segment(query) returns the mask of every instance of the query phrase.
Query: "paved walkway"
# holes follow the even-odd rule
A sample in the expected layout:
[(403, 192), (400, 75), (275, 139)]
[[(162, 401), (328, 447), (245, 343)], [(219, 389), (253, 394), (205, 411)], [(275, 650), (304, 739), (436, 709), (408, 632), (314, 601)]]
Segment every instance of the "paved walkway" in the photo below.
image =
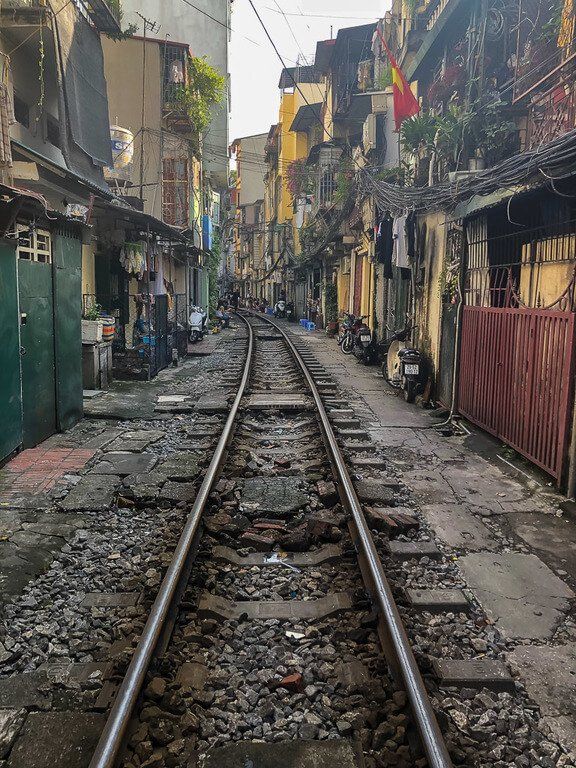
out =
[(573, 610), (576, 587), (576, 525), (561, 508), (563, 500), (537, 471), (532, 472), (522, 460), (512, 467), (509, 463), (509, 450), (469, 424), (470, 434), (444, 436), (433, 427), (439, 420), (418, 406), (406, 404), (386, 383), (376, 368), (368, 368), (341, 353), (336, 343), (320, 332), (309, 333), (294, 325), (292, 331), (305, 339), (313, 353), (351, 398), (351, 403), (375, 442), (382, 447), (383, 458), (401, 472), (440, 546), (456, 560), (473, 594), (514, 650), (507, 658), (512, 667), (518, 670), (526, 687), (565, 742), (576, 752), (576, 623)]

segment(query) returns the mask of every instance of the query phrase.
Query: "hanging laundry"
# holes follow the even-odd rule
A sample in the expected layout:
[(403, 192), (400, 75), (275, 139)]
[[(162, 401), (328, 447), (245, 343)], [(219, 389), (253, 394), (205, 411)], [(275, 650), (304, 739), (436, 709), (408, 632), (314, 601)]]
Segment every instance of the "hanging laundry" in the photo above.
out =
[(146, 266), (145, 247), (145, 243), (125, 243), (120, 252), (119, 260), (122, 266), (128, 274), (134, 275), (141, 279), (143, 278)]
[(393, 227), (394, 248), (393, 263), (397, 268), (409, 268), (406, 229), (406, 225), (407, 215), (394, 218)]
[(390, 216), (385, 216), (382, 220), (377, 230), (376, 239), (376, 255), (377, 261), (383, 265), (383, 275), (385, 279), (393, 279), (392, 264), (392, 258), (394, 245), (393, 232), (393, 222)]

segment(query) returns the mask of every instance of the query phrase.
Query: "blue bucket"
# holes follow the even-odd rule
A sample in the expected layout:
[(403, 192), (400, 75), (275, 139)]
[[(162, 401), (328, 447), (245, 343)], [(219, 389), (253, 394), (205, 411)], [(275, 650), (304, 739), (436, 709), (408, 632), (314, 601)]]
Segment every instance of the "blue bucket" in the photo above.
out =
[(314, 331), (316, 328), (316, 324), (310, 321), (307, 321), (305, 327), (307, 331)]

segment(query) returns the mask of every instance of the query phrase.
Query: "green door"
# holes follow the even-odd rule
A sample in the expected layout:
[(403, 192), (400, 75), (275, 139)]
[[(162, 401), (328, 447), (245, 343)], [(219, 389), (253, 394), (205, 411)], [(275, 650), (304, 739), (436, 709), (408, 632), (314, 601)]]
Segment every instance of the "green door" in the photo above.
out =
[(1, 330), (0, 361), (0, 462), (22, 444), (22, 414), (20, 364), (20, 354), (18, 304), (18, 292), (16, 274), (16, 257), (14, 245), (0, 242), (0, 326)]
[(81, 281), (82, 259), (82, 241), (70, 234), (58, 232), (53, 239), (56, 367), (57, 371), (57, 428), (62, 431), (69, 429), (82, 418), (83, 408), (82, 360), (81, 321), (82, 311), (82, 288)]
[(56, 400), (52, 265), (44, 263), (18, 259), (18, 275), (21, 319), (20, 332), (22, 351), (21, 361), (22, 367), (22, 397), (24, 434), (23, 444), (25, 448), (37, 445), (56, 431)]

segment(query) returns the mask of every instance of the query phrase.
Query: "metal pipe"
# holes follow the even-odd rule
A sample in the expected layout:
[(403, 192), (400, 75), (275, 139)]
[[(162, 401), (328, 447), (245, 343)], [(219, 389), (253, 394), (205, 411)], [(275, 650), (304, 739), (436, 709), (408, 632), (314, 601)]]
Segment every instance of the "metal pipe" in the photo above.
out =
[(175, 550), (173, 558), (161, 584), (149, 616), (113, 705), (91, 761), (88, 768), (113, 768), (123, 744), (123, 738), (141, 690), (157, 644), (183, 573), (189, 552), (200, 524), (206, 504), (225, 455), (225, 451), (232, 434), (240, 402), (246, 389), (251, 367), (254, 345), (254, 334), (249, 324), (245, 321), (248, 328), (248, 351), (242, 379), (222, 433)]
[(452, 762), (404, 627), (380, 558), (375, 545), (346, 465), (315, 383), (299, 353), (286, 333), (275, 323), (268, 320), (283, 336), (304, 375), (318, 410), (326, 440), (337, 474), (338, 481), (346, 503), (358, 530), (358, 543), (367, 562), (374, 582), (377, 601), (387, 626), (394, 650), (397, 656), (406, 692), (409, 698), (430, 768), (453, 768)]

